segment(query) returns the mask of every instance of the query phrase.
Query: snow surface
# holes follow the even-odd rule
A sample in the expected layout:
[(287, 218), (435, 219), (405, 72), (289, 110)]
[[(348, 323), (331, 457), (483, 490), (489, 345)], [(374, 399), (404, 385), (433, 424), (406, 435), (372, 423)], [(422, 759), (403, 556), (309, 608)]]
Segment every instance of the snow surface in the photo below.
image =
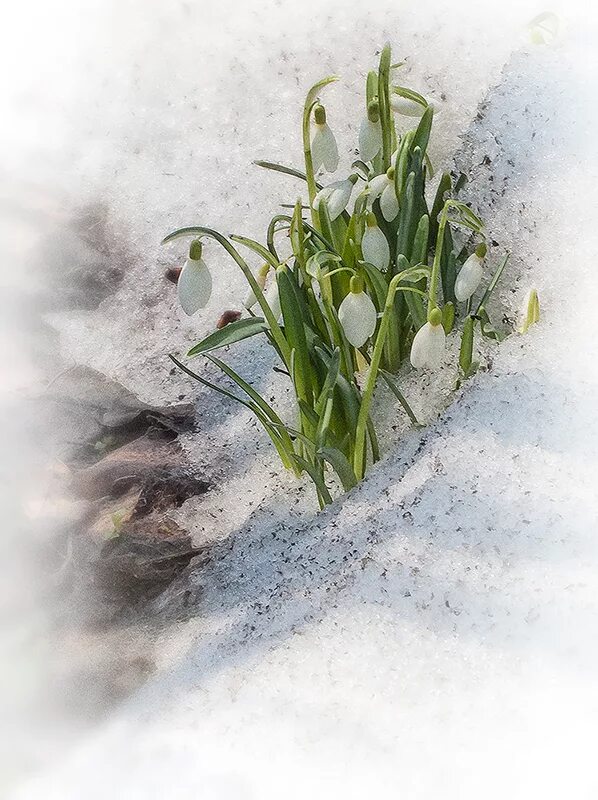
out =
[[(116, 377), (152, 403), (190, 392), (187, 381), (164, 366), (163, 352), (192, 344), (243, 291), (237, 274), (215, 249), (215, 297), (202, 319), (184, 320), (156, 267), (182, 255), (178, 247), (161, 254), (157, 242), (171, 228), (197, 221), (258, 236), (289, 183), (247, 165), (256, 156), (300, 163), (295, 110), (311, 80), (335, 70), (348, 80), (327, 94), (330, 124), (356, 97), (376, 47), (390, 37), (397, 57), (409, 57), (409, 85), (442, 101), (434, 149), (437, 165), (455, 164), (473, 177), (469, 188), (494, 239), (514, 254), (497, 306), (511, 317), (530, 285), (539, 289), (543, 321), (529, 332), (484, 351), (493, 364), (457, 394), (449, 408), (425, 432), (390, 428), (386, 455), (359, 488), (318, 515), (309, 490), (281, 472), (268, 445), (242, 413), (200, 396), (201, 433), (186, 447), (220, 481), (216, 490), (186, 504), (178, 514), (199, 540), (222, 540), (209, 567), (192, 570), (155, 603), (153, 610), (163, 620), (186, 618), (154, 633), (162, 659), (158, 673), (111, 721), (64, 759), (13, 795), (19, 798), (236, 798), (477, 798), (596, 797), (598, 782), (593, 765), (598, 715), (596, 616), (598, 612), (596, 353), (596, 180), (594, 91), (597, 74), (591, 19), (563, 11), (565, 30), (554, 48), (522, 48), (518, 32), (539, 8), (532, 2), (504, 6), (430, 3), (403, 9), (386, 2), (367, 12), (328, 0), (317, 3), (245, 3), (180, 4), (138, 3), (96, 5), (84, 32), (86, 94), (75, 94), (77, 111), (69, 136), (76, 158), (62, 180), (71, 197), (105, 199), (117, 227), (139, 246), (122, 290), (97, 312), (54, 317), (66, 353)], [(418, 411), (431, 419), (444, 404), (454, 373), (447, 367), (439, 380), (409, 383)], [(271, 380), (267, 352), (246, 350), (233, 357), (264, 385)], [(335, 128), (348, 165), (360, 113)], [(54, 165), (64, 157), (58, 130)]]

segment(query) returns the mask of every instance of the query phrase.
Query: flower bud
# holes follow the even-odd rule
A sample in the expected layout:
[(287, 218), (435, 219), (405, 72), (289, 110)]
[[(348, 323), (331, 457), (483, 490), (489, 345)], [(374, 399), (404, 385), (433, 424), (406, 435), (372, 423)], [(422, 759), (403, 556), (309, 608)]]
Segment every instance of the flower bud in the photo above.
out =
[(353, 188), (357, 180), (357, 176), (353, 174), (343, 181), (334, 182), (320, 190), (314, 199), (314, 209), (317, 210), (321, 201), (325, 201), (327, 206), (331, 221), (335, 221), (345, 209), (350, 199)]
[(366, 118), (362, 121), (359, 133), (359, 151), (361, 160), (365, 162), (372, 161), (380, 151), (382, 147), (382, 132), (379, 119), (379, 107), (377, 101), (372, 101), (368, 107), (368, 112)]
[(210, 298), (212, 290), (212, 281), (211, 274), (202, 257), (202, 242), (197, 238), (191, 243), (188, 257), (180, 273), (177, 284), (177, 291), (180, 304), (186, 314), (193, 315), (198, 310), (206, 306)]
[(313, 166), (315, 173), (322, 167), (329, 173), (335, 172), (338, 166), (339, 158), (338, 148), (335, 137), (326, 121), (326, 113), (324, 107), (318, 103), (314, 110), (315, 127), (316, 129), (311, 142), (311, 150)]
[(374, 214), (370, 212), (367, 217), (366, 228), (361, 243), (362, 252), (364, 261), (373, 265), (380, 270), (386, 270), (390, 262), (390, 248), (386, 237), (377, 224), (376, 218)]
[(374, 332), (377, 324), (377, 311), (371, 299), (363, 290), (363, 280), (355, 275), (351, 280), (351, 290), (341, 303), (338, 313), (340, 323), (347, 339), (352, 346), (356, 348), (362, 347)]
[(395, 189), (394, 180), (394, 168), (391, 166), (385, 174), (377, 176), (370, 181), (369, 186), (370, 207), (376, 198), (380, 197), (380, 208), (385, 221), (390, 222), (395, 219), (399, 211), (399, 204)]
[(477, 251), (470, 255), (461, 268), (457, 276), (454, 287), (454, 292), (456, 299), (460, 302), (467, 301), (476, 291), (481, 281), (483, 272), (482, 263), (482, 259)]
[(411, 365), (418, 370), (425, 367), (438, 368), (441, 364), (445, 349), (446, 335), (442, 323), (442, 313), (439, 308), (434, 308), (429, 315), (428, 321), (417, 332), (413, 340), (410, 356)]

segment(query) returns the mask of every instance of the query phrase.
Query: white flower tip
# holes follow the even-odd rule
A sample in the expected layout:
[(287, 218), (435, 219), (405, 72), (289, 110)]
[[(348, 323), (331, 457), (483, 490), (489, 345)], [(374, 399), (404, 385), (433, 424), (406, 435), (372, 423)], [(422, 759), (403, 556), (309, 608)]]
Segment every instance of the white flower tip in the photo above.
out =
[(338, 166), (339, 160), (338, 148), (335, 137), (327, 123), (320, 124), (316, 123), (316, 129), (311, 144), (312, 159), (314, 171), (318, 171), (323, 166), (326, 171), (330, 173), (335, 172)]
[(530, 21), (527, 27), (529, 40), (532, 44), (541, 45), (550, 45), (557, 37), (559, 32), (560, 26), (559, 18), (552, 12), (543, 12)]
[(180, 274), (177, 285), (177, 291), (180, 304), (184, 312), (190, 316), (194, 314), (200, 309), (206, 306), (209, 301), (212, 290), (212, 281), (211, 274), (203, 259), (196, 260), (188, 258)]
[[(443, 327), (441, 323), (435, 324), (431, 321), (427, 321), (419, 330), (414, 337), (410, 354), (410, 360), (413, 367), (419, 369), (426, 367), (434, 369), (440, 366), (444, 354), (446, 339), (446, 335)], [(436, 322), (436, 318), (432, 321)]]
[(338, 315), (346, 337), (350, 344), (356, 348), (361, 348), (373, 334), (377, 323), (377, 314), (376, 309), (371, 299), (364, 291), (355, 293), (350, 291), (340, 305)]
[(462, 267), (457, 276), (454, 287), (454, 293), (456, 298), (459, 302), (463, 302), (469, 299), (476, 291), (481, 281), (483, 272), (482, 259), (477, 253), (473, 253), (465, 262)]

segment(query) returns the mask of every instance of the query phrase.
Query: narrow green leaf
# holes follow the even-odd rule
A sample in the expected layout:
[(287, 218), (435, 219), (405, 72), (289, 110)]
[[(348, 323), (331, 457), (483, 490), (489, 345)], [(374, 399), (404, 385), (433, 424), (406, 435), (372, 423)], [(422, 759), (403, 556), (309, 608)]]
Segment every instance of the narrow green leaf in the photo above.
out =
[(187, 357), (194, 357), (200, 354), (233, 344), (255, 335), (267, 331), (268, 327), (263, 318), (253, 317), (240, 319), (230, 323), (223, 328), (215, 331), (210, 334), (188, 351)]
[(473, 347), (474, 331), (476, 319), (470, 315), (466, 318), (463, 329), (460, 348), (459, 363), (461, 369), (465, 377), (468, 377), (472, 365)]
[[(282, 165), (272, 162), (261, 160), (255, 160), (253, 164), (266, 169), (295, 177), (307, 182), (307, 177), (305, 173), (293, 168)], [(316, 188), (321, 189), (323, 185), (316, 183)]]
[(278, 266), (278, 261), (268, 248), (250, 238), (238, 235), (231, 234), (230, 239), (243, 245), (259, 255), (265, 261), (275, 268)]
[(380, 373), (382, 376), (388, 387), (397, 399), (414, 425), (418, 427), (422, 427), (406, 399), (398, 387), (395, 377), (385, 370), (380, 368)]
[(476, 311), (476, 315), (479, 315), (481, 310), (489, 300), (505, 268), (511, 253), (506, 253), (504, 258), (495, 272), (485, 292), (481, 299)]
[(357, 479), (350, 463), (345, 454), (338, 449), (330, 447), (321, 447), (317, 452), (319, 456), (328, 462), (333, 468), (337, 474), (342, 484), (345, 491), (348, 491), (357, 485)]
[(429, 141), (432, 125), (434, 112), (432, 107), (428, 105), (425, 110), (420, 120), (414, 136), (412, 149), (419, 146), (423, 155), (426, 151)]

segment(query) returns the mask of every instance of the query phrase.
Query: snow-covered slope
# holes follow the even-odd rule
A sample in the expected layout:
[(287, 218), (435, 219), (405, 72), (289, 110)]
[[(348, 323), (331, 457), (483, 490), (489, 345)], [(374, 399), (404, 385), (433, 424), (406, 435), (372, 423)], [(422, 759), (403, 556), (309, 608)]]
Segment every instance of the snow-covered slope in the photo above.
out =
[[(158, 5), (141, 21), (135, 44), (146, 58), (144, 97), (157, 97), (145, 131), (127, 107), (125, 90), (112, 112), (123, 137), (99, 159), (97, 183), (145, 251), (115, 303), (96, 314), (57, 322), (71, 353), (122, 378), (142, 393), (178, 393), (158, 367), (163, 350), (196, 337), (195, 322), (183, 324), (169, 299), (148, 310), (131, 308), (142, 273), (154, 267), (157, 236), (198, 212), (228, 230), (231, 207), (243, 213), (244, 231), (257, 234), (281, 186), (276, 176), (255, 176), (244, 167), (256, 155), (298, 159), (298, 140), (289, 133), (288, 108), (298, 107), (304, 85), (332, 68), (352, 76), (369, 66), (374, 45), (389, 37), (412, 58), (414, 87), (448, 95), (437, 141), (437, 161), (468, 169), (491, 235), (515, 255), (501, 301), (509, 311), (532, 284), (540, 290), (543, 320), (524, 337), (515, 335), (491, 352), (492, 369), (477, 376), (433, 426), (391, 443), (385, 459), (354, 492), (317, 517), (270, 463), (265, 447), (247, 453), (243, 418), (226, 409), (207, 419), (204, 446), (236, 431), (243, 445), (243, 469), (224, 478), (218, 495), (180, 510), (197, 533), (232, 534), (211, 564), (187, 575), (154, 604), (157, 616), (190, 616), (161, 635), (162, 669), (111, 721), (68, 758), (14, 795), (20, 798), (219, 798), (504, 798), (557, 797), (594, 798), (598, 788), (592, 761), (598, 716), (596, 616), (598, 612), (596, 353), (596, 183), (593, 30), (574, 17), (554, 49), (521, 51), (514, 32), (534, 7), (508, 6), (497, 20), (483, 3), (460, 8), (425, 3), (417, 10), (380, 9), (367, 18), (331, 1), (317, 4), (249, 5), (238, 19), (227, 3), (208, 5), (193, 38), (182, 16), (160, 19)], [(181, 168), (182, 126), (193, 140), (192, 114), (181, 124), (186, 92), (198, 94), (226, 129), (206, 124), (186, 171)], [(222, 181), (194, 198), (199, 175), (215, 166), (208, 154), (217, 154)], [(264, 104), (272, 114), (271, 135), (246, 123)], [(179, 63), (176, 38), (199, 42), (196, 72), (190, 50)], [(238, 290), (228, 269), (215, 293), (232, 299)], [(329, 105), (338, 111), (357, 91), (350, 84)], [(98, 353), (93, 332), (104, 316), (106, 348)], [(161, 292), (156, 271), (136, 296)], [(171, 159), (177, 162), (177, 190), (165, 183)], [(224, 69), (203, 77), (201, 65), (216, 60)], [(139, 161), (122, 143), (139, 136)], [(213, 305), (203, 323), (207, 329), (221, 308)], [(107, 158), (114, 158), (113, 183), (105, 173)]]

